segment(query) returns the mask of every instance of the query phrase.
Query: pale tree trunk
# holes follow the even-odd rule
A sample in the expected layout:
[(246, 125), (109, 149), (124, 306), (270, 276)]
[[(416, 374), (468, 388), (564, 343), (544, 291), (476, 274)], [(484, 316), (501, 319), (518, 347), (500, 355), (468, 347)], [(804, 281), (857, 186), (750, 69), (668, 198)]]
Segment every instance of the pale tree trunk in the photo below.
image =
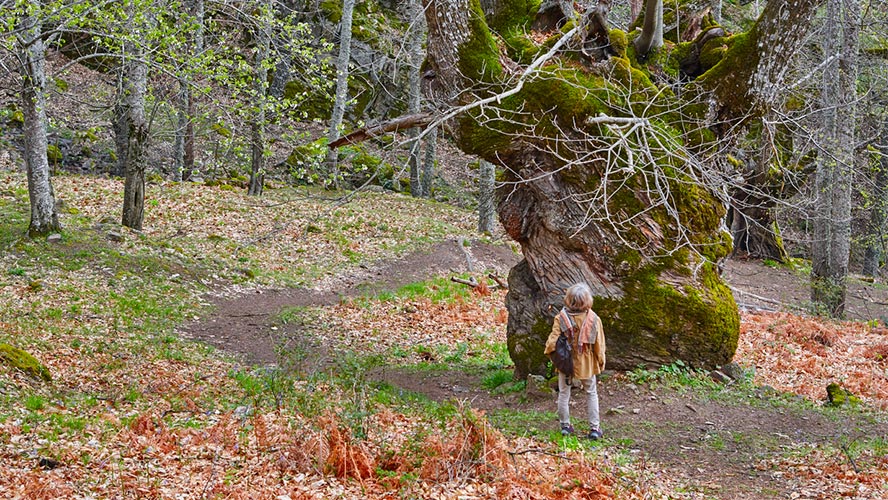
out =
[(262, 194), (264, 184), (265, 140), (264, 142), (266, 114), (267, 84), (268, 71), (265, 64), (270, 54), (271, 18), (273, 11), (269, 1), (260, 7), (262, 13), (257, 20), (258, 24), (256, 31), (256, 47), (254, 65), (255, 74), (253, 103), (251, 103), (255, 108), (254, 117), (251, 123), (251, 170), (248, 191), (248, 195), (258, 196)]
[(426, 135), (425, 142), (425, 153), (423, 161), (422, 172), (420, 183), (421, 184), (422, 196), (427, 198), (431, 196), (431, 190), (433, 181), (435, 174), (435, 166), (437, 158), (437, 149), (438, 127), (432, 127)]
[[(340, 43), (339, 52), (336, 64), (337, 76), (335, 99), (327, 136), (329, 144), (340, 137), (340, 131), (348, 98), (348, 87), (349, 65), (351, 54), (351, 41), (352, 17), (355, 4), (355, 0), (343, 0), (342, 13), (340, 24)], [(325, 161), (330, 174), (334, 176), (334, 182), (337, 186), (339, 182), (338, 161), (338, 150), (329, 148)]]
[(858, 38), (860, 19), (860, 7), (856, 0), (828, 0), (823, 36), (824, 52), (828, 58), (838, 53), (839, 57), (824, 69), (821, 89), (822, 133), (815, 185), (815, 212), (813, 222), (811, 289), (812, 302), (832, 317), (843, 317), (844, 313), (851, 235), (851, 190), (853, 177), (856, 116), (855, 112)]
[(644, 58), (652, 51), (659, 49), (663, 44), (663, 0), (646, 0), (645, 9), (645, 14), (642, 32), (634, 42), (636, 51), (640, 58)]
[(862, 272), (865, 276), (878, 277), (880, 273), (881, 262), (886, 254), (886, 247), (888, 247), (888, 120), (883, 124), (879, 150), (881, 157), (878, 166), (874, 169), (872, 182), (873, 186), (873, 202), (870, 208), (870, 216), (867, 229), (865, 253)]
[(723, 5), (722, 0), (713, 0), (712, 9), (713, 18), (715, 22), (721, 24), (722, 22), (722, 9)]
[[(187, 74), (188, 68), (183, 68), (184, 75), (179, 78), (178, 117), (174, 149), (174, 163), (173, 180), (189, 180), (194, 170), (194, 97), (191, 90), (191, 79)], [(187, 46), (188, 53), (185, 57), (200, 57), (203, 51), (204, 25), (204, 0), (190, 0), (185, 4), (194, 24), (190, 42)]]
[[(424, 56), (422, 49), (422, 44), (424, 36), (424, 19), (422, 19), (422, 6), (420, 0), (410, 0), (407, 12), (407, 21), (410, 27), (408, 42), (409, 65), (408, 70), (408, 114), (418, 114), (421, 110), (420, 70)], [(421, 144), (418, 138), (420, 129), (414, 128), (407, 132), (410, 138), (409, 145), (409, 175), (411, 196), (416, 197), (423, 196), (421, 180)]]
[(495, 165), (487, 161), (482, 159), (479, 164), (479, 183), (478, 206), (479, 220), (478, 231), (487, 234), (493, 234), (495, 223), (494, 218), (496, 214), (495, 209), (494, 190), (495, 192)]
[[(21, 23), (22, 32), (19, 41), (19, 52), (23, 63), (22, 86), (22, 96), (24, 128), (25, 161), (27, 174), (31, 215), (28, 233), (31, 237), (46, 235), (62, 229), (55, 211), (55, 202), (47, 153), (46, 85), (45, 64), (45, 47), (42, 39), (41, 26), (38, 20), (39, 13), (32, 12)], [(30, 7), (36, 12), (41, 6), (42, 2)]]
[[(124, 71), (121, 101), (122, 121), (121, 128), (126, 130), (126, 136), (124, 157), (124, 198), (122, 214), (122, 225), (134, 229), (141, 230), (144, 218), (145, 184), (147, 157), (148, 125), (145, 110), (145, 97), (147, 90), (148, 67), (144, 59), (144, 51), (141, 44), (143, 40), (133, 40), (137, 35), (130, 30), (134, 38), (128, 38), (124, 43)], [(136, 14), (134, 3), (130, 2), (128, 6), (129, 24), (133, 27)], [(145, 13), (149, 18), (151, 13)]]

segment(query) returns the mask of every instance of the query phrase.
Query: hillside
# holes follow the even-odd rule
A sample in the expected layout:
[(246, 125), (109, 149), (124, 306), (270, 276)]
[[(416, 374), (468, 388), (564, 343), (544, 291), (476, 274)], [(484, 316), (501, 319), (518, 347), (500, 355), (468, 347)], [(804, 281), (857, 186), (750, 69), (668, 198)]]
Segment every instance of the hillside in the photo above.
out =
[[(326, 191), (275, 188), (259, 200), (227, 188), (167, 182), (151, 183), (145, 231), (135, 233), (115, 223), (122, 186), (118, 180), (79, 176), (55, 177), (65, 230), (59, 243), (22, 237), (28, 214), (26, 182), (19, 171), (6, 171), (0, 199), (3, 274), (0, 280), (0, 341), (27, 350), (49, 369), (49, 383), (0, 363), (0, 488), (15, 498), (515, 498), (799, 498), (884, 498), (886, 478), (885, 366), (886, 326), (878, 321), (833, 323), (779, 312), (748, 311), (744, 313), (741, 346), (735, 359), (746, 375), (728, 386), (681, 365), (609, 375), (602, 381), (605, 441), (593, 443), (557, 434), (553, 399), (525, 393), (524, 381), (512, 381), (505, 341), (503, 290), (477, 294), (448, 278), (467, 275), (469, 261), (478, 279), (491, 270), (503, 275), (517, 257), (513, 243), (474, 235), (474, 215), (459, 208), (388, 193), (364, 193), (346, 200)], [(805, 275), (746, 263), (728, 263), (727, 280), (774, 305), (791, 300), (786, 283), (802, 284)], [(836, 381), (862, 399), (861, 406), (824, 408), (825, 384)], [(878, 302), (886, 299), (883, 285), (863, 287)]]

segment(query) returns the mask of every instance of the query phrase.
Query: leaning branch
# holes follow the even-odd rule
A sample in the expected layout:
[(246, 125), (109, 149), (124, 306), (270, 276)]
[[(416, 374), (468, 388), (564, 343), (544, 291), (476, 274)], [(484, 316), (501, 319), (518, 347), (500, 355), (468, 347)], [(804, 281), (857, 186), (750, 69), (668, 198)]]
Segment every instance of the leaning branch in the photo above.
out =
[(429, 124), (433, 120), (434, 115), (430, 113), (417, 113), (399, 117), (395, 119), (372, 126), (359, 129), (336, 140), (328, 144), (329, 149), (335, 149), (345, 145), (359, 143), (367, 140), (376, 137), (401, 130), (406, 130), (417, 127), (423, 127)]
[[(499, 103), (504, 99), (516, 94), (521, 91), (528, 78), (538, 71), (540, 67), (557, 54), (565, 44), (577, 34), (579, 27), (575, 27), (567, 33), (547, 52), (532, 62), (519, 77), (515, 86), (503, 92), (459, 107), (438, 116), (428, 114), (414, 115), (409, 115), (385, 122), (381, 124), (357, 130), (339, 140), (330, 143), (328, 147), (332, 149), (348, 144), (356, 143), (392, 131), (422, 126), (426, 127), (415, 140), (420, 141), (433, 129), (445, 122), (460, 114), (491, 103)], [(411, 124), (408, 118), (421, 116), (428, 115), (429, 122), (415, 122)]]

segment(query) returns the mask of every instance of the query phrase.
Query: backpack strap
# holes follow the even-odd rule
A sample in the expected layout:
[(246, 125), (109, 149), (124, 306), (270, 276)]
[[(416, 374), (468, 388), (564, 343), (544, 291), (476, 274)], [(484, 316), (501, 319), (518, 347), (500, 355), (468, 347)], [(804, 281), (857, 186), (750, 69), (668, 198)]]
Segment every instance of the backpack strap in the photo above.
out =
[(576, 330), (576, 325), (573, 320), (567, 312), (563, 308), (557, 315), (559, 321), (561, 332), (569, 334), (569, 338), (573, 338), (574, 334)]

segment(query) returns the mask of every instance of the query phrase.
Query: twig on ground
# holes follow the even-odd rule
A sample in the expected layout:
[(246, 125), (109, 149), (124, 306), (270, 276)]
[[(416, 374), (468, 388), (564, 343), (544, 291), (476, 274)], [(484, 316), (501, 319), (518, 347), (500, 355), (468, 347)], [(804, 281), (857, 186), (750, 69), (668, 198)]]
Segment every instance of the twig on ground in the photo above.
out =
[(493, 280), (502, 288), (506, 290), (508, 290), (508, 285), (503, 281), (501, 277), (500, 277), (494, 273), (489, 273), (488, 277)]
[(508, 454), (513, 457), (519, 455), (534, 453), (561, 458), (566, 460), (575, 461), (571, 458), (559, 453), (554, 453), (541, 448), (530, 448), (522, 450), (514, 451), (507, 451)]
[(841, 448), (848, 459), (854, 470), (859, 475), (860, 471), (856, 463), (850, 453), (849, 447), (848, 447), (847, 443), (842, 443)]

